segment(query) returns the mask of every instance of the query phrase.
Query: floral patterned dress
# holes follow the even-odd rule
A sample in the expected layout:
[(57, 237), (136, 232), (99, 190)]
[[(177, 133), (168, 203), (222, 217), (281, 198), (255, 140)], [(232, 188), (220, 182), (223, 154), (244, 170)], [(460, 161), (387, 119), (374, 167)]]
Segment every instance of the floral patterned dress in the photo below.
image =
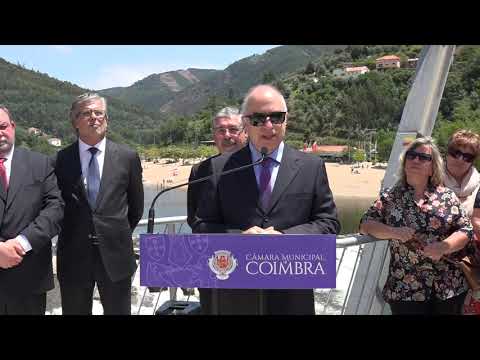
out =
[[(457, 197), (451, 190), (441, 186), (436, 187), (429, 185), (424, 194), (424, 198), (417, 203), (414, 199), (414, 190), (411, 186), (398, 184), (392, 188), (386, 189), (362, 217), (361, 223), (370, 220), (376, 221), (390, 226), (399, 227), (406, 226), (416, 230), (414, 238), (408, 242), (402, 243), (397, 240), (390, 240), (390, 252), (391, 256), (388, 277), (383, 292), (383, 296), (386, 302), (399, 301), (427, 301), (433, 296), (441, 300), (445, 300), (468, 291), (468, 285), (461, 269), (453, 263), (443, 260), (435, 261), (423, 255), (423, 247), (428, 244), (443, 240), (456, 231), (466, 232), (471, 244), (473, 233), (472, 225)], [(466, 252), (465, 248), (447, 256), (452, 260), (460, 260)]]

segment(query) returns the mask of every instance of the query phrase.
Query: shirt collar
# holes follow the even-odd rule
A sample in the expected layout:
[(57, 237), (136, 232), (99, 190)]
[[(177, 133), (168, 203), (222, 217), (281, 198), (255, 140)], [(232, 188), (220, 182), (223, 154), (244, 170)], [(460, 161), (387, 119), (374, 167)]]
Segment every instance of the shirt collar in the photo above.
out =
[[(274, 160), (275, 160), (276, 163), (280, 164), (283, 156), (284, 144), (283, 140), (277, 148), (272, 153), (268, 154), (268, 157)], [(261, 154), (250, 141), (249, 144), (250, 151), (252, 155), (252, 161), (254, 162), (258, 161), (261, 157)]]
[(84, 142), (79, 138), (79, 145), (80, 153), (88, 151), (89, 148), (92, 147), (96, 147), (100, 152), (104, 152), (105, 151), (106, 143), (106, 138), (104, 137), (100, 142), (92, 146), (87, 144)]

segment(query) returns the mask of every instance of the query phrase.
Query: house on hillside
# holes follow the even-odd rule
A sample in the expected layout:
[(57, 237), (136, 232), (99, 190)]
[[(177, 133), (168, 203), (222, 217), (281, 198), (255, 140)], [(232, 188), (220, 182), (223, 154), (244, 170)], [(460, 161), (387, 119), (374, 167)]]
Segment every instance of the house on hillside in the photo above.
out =
[(400, 59), (398, 56), (394, 55), (388, 55), (376, 59), (376, 69), (378, 70), (392, 68), (400, 68)]
[(50, 138), (47, 140), (49, 144), (55, 147), (61, 147), (61, 143), (62, 144), (60, 139), (56, 138)]
[(345, 73), (347, 77), (355, 77), (359, 75), (364, 74), (370, 71), (367, 66), (362, 66), (358, 67), (351, 67), (345, 68)]
[(336, 77), (344, 78), (345, 79), (360, 76), (358, 75), (364, 74), (370, 71), (367, 66), (360, 66), (358, 67), (354, 67), (338, 68), (333, 70), (332, 74)]

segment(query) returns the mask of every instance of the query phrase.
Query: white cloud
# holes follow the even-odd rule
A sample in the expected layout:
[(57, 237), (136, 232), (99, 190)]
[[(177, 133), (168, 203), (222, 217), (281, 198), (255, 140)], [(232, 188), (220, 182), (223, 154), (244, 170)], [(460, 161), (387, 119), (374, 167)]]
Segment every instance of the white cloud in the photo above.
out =
[(63, 54), (69, 54), (73, 52), (73, 48), (72, 46), (60, 45), (50, 45), (48, 47), (54, 50)]
[(215, 69), (215, 66), (207, 66), (203, 65), (199, 66), (191, 65), (187, 65), (183, 66), (179, 64), (175, 65), (157, 64), (115, 64), (99, 69), (99, 74), (97, 78), (92, 80), (89, 84), (85, 84), (85, 87), (90, 89), (99, 90), (115, 87), (125, 87), (130, 86), (137, 81), (142, 79), (152, 74), (154, 74), (183, 69), (192, 68)]

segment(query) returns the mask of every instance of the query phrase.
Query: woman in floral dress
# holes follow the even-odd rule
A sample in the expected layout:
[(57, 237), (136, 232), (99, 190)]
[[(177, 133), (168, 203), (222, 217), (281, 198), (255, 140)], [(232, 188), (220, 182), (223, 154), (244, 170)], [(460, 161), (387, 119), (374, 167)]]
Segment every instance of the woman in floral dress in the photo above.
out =
[(467, 283), (462, 271), (455, 263), (463, 257), (465, 247), (472, 239), (473, 233), (471, 223), (454, 192), (443, 186), (444, 168), (440, 153), (430, 137), (417, 139), (408, 146), (400, 158), (401, 166), (399, 180), (396, 185), (384, 191), (362, 218), (360, 225), (360, 232), (377, 238), (390, 240), (390, 261), (389, 274), (383, 290), (383, 297), (390, 306), (393, 314), (460, 314), (468, 287)]

